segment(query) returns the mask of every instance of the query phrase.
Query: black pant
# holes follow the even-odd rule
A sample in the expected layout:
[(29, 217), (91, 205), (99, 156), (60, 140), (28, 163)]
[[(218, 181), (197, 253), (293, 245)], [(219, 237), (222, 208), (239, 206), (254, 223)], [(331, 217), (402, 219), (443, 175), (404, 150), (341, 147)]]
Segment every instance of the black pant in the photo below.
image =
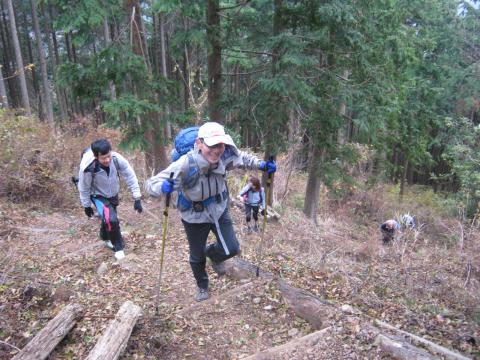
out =
[(118, 205), (118, 196), (107, 198), (98, 195), (91, 198), (92, 202), (94, 203), (97, 210), (102, 219), (102, 222), (100, 228), (100, 236), (104, 241), (109, 240), (112, 242), (115, 251), (119, 251), (124, 249), (124, 244), (120, 229), (119, 219), (118, 218), (116, 209)]
[(246, 203), (245, 204), (245, 209), (246, 221), (249, 222), (251, 221), (251, 214), (253, 211), (253, 217), (255, 221), (258, 221), (259, 206)]
[[(231, 219), (227, 208), (218, 221), (220, 229), (222, 235), (229, 253), (228, 256), (226, 253), (219, 237), (216, 227), (214, 223), (189, 223), (182, 220), (189, 243), (190, 254), (189, 259), (193, 274), (196, 280), (198, 287), (203, 288), (208, 288), (208, 275), (205, 268), (207, 255), (214, 263), (219, 263), (238, 254), (239, 250), (239, 244), (236, 237)], [(206, 243), (211, 230), (216, 235), (217, 243), (209, 245), (206, 249)]]

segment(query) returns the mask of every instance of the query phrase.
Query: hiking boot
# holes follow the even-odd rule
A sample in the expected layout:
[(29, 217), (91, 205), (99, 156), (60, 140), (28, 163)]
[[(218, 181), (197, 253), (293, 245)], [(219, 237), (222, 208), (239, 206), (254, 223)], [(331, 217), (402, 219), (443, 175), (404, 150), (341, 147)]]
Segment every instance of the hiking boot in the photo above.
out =
[(217, 274), (219, 276), (225, 275), (227, 271), (226, 272), (226, 268), (224, 262), (217, 263), (212, 261), (212, 267), (213, 269)]
[(104, 242), (104, 246), (112, 250), (115, 250), (113, 245), (111, 241), (109, 240), (105, 240)]
[(252, 233), (252, 228), (249, 226), (247, 226), (246, 230), (246, 234), (248, 234)]
[(195, 297), (195, 300), (199, 302), (202, 301), (206, 300), (210, 297), (209, 296), (208, 288), (202, 288), (198, 287), (197, 290)]
[(259, 228), (257, 224), (256, 223), (253, 227), (253, 231), (258, 233), (259, 232)]
[(123, 260), (125, 257), (124, 251), (122, 250), (118, 251), (116, 251), (114, 255), (117, 260)]

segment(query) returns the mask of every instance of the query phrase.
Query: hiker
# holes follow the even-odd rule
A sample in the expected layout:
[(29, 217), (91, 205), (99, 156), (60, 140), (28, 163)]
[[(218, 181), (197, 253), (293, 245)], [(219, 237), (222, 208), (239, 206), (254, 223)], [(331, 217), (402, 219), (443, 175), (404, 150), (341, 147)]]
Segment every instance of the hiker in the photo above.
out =
[[(256, 176), (251, 176), (246, 186), (240, 191), (239, 196), (244, 199), (245, 209), (245, 214), (247, 225), (247, 233), (259, 231), (258, 222), (258, 215), (260, 208), (265, 209), (265, 192), (261, 185), (260, 181)], [(253, 227), (250, 226), (251, 218), (253, 213), (254, 224)]]
[(395, 232), (398, 229), (400, 229), (400, 225), (397, 221), (393, 219), (389, 219), (384, 222), (380, 227), (382, 233), (383, 239), (383, 244), (386, 245), (392, 242), (394, 238)]
[(122, 176), (131, 192), (134, 200), (134, 208), (139, 214), (143, 211), (141, 200), (141, 194), (137, 178), (134, 171), (127, 160), (123, 156), (118, 153), (113, 151), (110, 142), (105, 139), (100, 139), (93, 142), (90, 147), (83, 155), (80, 163), (78, 188), (80, 195), (80, 200), (86, 214), (90, 219), (94, 213), (91, 203), (95, 205), (98, 213), (102, 220), (100, 230), (100, 237), (105, 243), (105, 245), (114, 251), (114, 255), (117, 260), (121, 260), (125, 257), (124, 248), (124, 242), (121, 234), (119, 221), (116, 210), (119, 203), (118, 195), (120, 188), (119, 175)]
[(402, 215), (401, 220), (402, 225), (405, 229), (409, 229), (412, 230), (416, 228), (416, 218), (408, 213)]
[[(223, 126), (215, 122), (207, 122), (200, 127), (194, 141), (193, 149), (183, 155), (164, 170), (146, 181), (146, 191), (153, 196), (159, 196), (178, 191), (177, 207), (180, 213), (189, 244), (189, 260), (193, 274), (197, 284), (195, 299), (200, 302), (209, 298), (208, 289), (209, 281), (206, 269), (206, 258), (210, 259), (212, 267), (217, 274), (222, 275), (226, 272), (223, 262), (239, 253), (239, 245), (234, 230), (228, 207), (229, 196), (226, 179), (226, 172), (238, 167), (266, 171), (270, 174), (276, 172), (276, 165), (274, 161), (263, 161), (252, 155), (238, 150), (231, 137), (225, 133)], [(216, 243), (207, 246), (207, 239), (211, 230), (216, 237)]]

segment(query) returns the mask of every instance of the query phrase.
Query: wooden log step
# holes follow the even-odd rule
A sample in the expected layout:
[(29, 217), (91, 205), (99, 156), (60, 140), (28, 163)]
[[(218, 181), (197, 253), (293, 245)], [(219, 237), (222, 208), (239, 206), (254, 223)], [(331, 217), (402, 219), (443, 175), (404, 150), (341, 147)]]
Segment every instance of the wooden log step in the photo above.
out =
[(83, 316), (84, 310), (82, 306), (78, 304), (69, 304), (54, 318), (48, 322), (46, 326), (18, 353), (11, 360), (34, 360), (46, 359), (53, 350), (74, 326), (77, 320)]
[(85, 360), (114, 360), (118, 359), (125, 349), (132, 331), (138, 319), (142, 314), (141, 308), (130, 301), (126, 301), (120, 308), (116, 315), (115, 319), (112, 320), (107, 328)]
[(417, 347), (403, 340), (396, 338), (392, 338), (383, 334), (378, 334), (375, 340), (375, 345), (381, 349), (382, 353), (390, 356), (395, 359), (402, 360), (439, 360), (440, 358), (430, 354), (424, 350)]
[(323, 338), (330, 333), (331, 327), (328, 327), (323, 329), (307, 335), (300, 338), (294, 339), (282, 345), (274, 347), (268, 349), (254, 354), (242, 359), (247, 360), (274, 360), (286, 358), (290, 358), (289, 353), (298, 349), (302, 349), (309, 348), (314, 346)]
[[(335, 310), (331, 303), (321, 299), (314, 295), (304, 290), (293, 287), (282, 280), (278, 280), (281, 294), (286, 304), (293, 310), (296, 315), (310, 323), (314, 329), (320, 329), (328, 313)], [(257, 267), (244, 259), (236, 258), (225, 261), (228, 276), (237, 279), (247, 279), (255, 276)], [(260, 278), (269, 279), (273, 279), (274, 275), (271, 273), (260, 269)]]
[(470, 358), (437, 344), (418, 336), (402, 330), (395, 327), (387, 323), (383, 322), (379, 320), (375, 320), (375, 324), (381, 327), (395, 332), (404, 336), (406, 336), (419, 343), (425, 346), (433, 353), (439, 354), (444, 358), (450, 360), (470, 360)]

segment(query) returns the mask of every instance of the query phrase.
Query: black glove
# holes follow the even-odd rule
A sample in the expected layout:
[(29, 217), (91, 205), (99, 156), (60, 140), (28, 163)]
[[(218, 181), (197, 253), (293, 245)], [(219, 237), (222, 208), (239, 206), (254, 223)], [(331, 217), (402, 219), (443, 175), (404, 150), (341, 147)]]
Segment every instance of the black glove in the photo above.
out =
[(84, 209), (86, 216), (90, 218), (91, 217), (93, 216), (94, 212), (92, 208), (93, 207), (85, 207)]
[(142, 206), (141, 201), (140, 199), (136, 199), (134, 203), (134, 211), (135, 209), (138, 213), (142, 213), (143, 209)]
[(265, 209), (262, 209), (260, 212), (261, 215), (264, 216), (265, 216)]

